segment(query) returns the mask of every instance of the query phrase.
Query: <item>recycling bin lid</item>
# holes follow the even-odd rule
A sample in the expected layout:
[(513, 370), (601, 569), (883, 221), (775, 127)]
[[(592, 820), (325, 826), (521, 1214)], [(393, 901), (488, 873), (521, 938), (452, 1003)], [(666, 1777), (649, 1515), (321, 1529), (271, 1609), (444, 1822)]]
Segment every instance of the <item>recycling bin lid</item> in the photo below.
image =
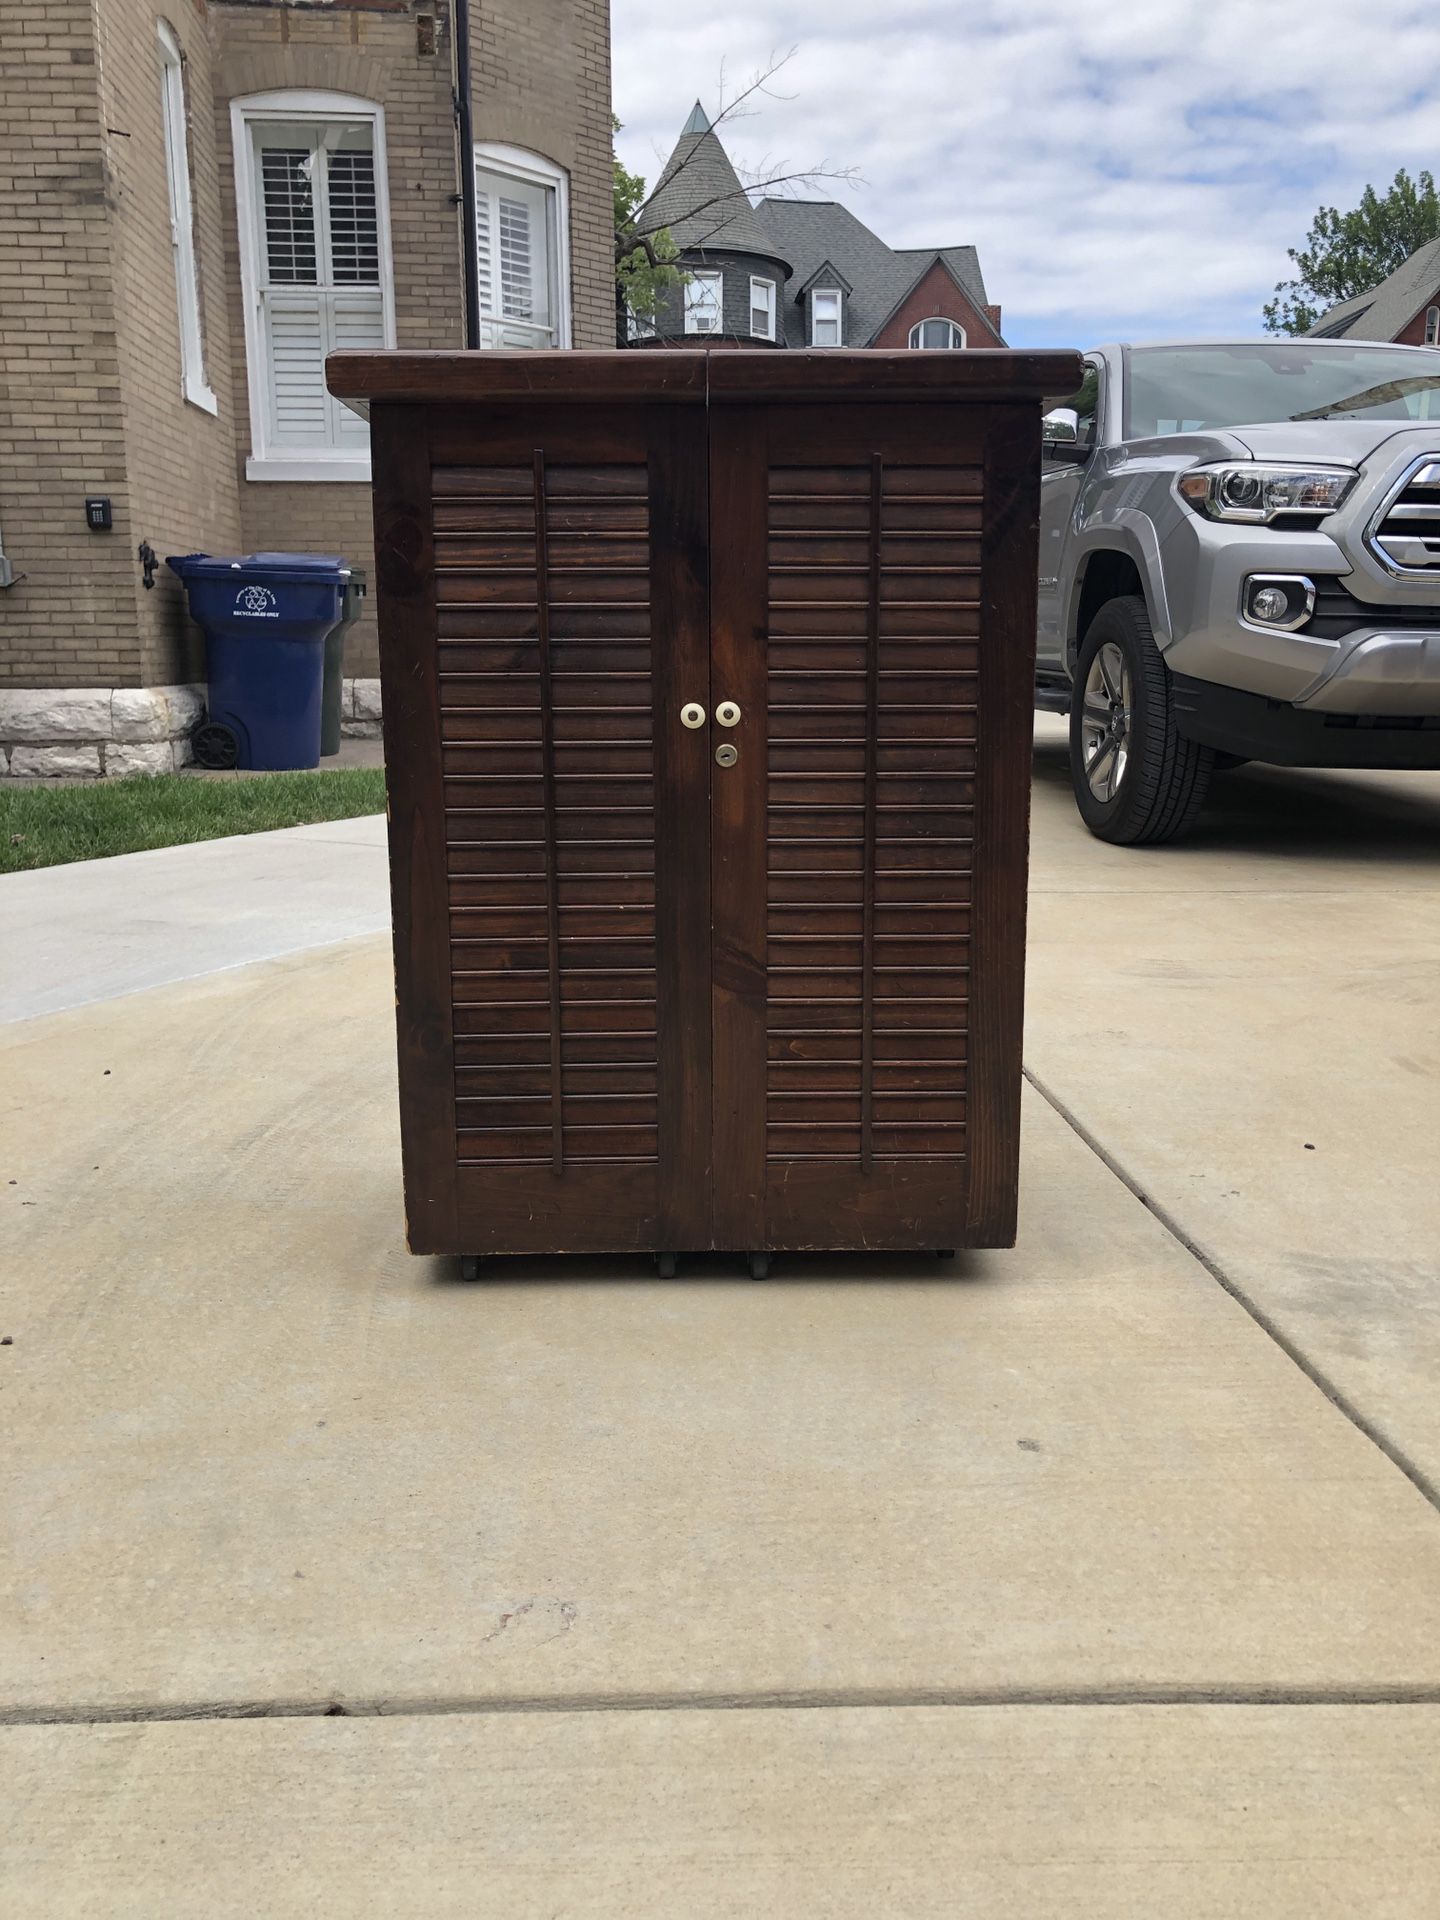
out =
[(261, 575), (270, 580), (311, 583), (321, 578), (348, 580), (351, 570), (341, 556), (263, 551), (240, 556), (199, 553), (168, 557), (165, 564), (183, 580)]

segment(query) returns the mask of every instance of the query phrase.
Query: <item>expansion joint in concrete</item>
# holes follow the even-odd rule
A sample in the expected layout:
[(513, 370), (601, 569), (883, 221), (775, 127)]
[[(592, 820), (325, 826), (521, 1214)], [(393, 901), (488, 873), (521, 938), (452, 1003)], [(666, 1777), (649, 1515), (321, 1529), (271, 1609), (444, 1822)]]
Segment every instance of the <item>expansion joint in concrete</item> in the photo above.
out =
[(1068, 1105), (1027, 1066), (1023, 1070), (1025, 1079), (1166, 1231), (1186, 1250), (1329, 1401), (1360, 1432), (1402, 1473), (1434, 1510), (1440, 1514), (1440, 1486), (1410, 1459), (1325, 1373), (1221, 1265), (1196, 1242), (1162, 1203), (1150, 1196)]
[(1129, 1709), (1197, 1706), (1268, 1707), (1379, 1707), (1440, 1705), (1440, 1685), (1395, 1683), (1363, 1687), (1257, 1685), (1120, 1685), (1072, 1688), (993, 1687), (949, 1689), (795, 1691), (745, 1694), (586, 1694), (546, 1697), (502, 1696), (187, 1702), (120, 1706), (0, 1707), (0, 1727), (46, 1725), (124, 1725), (336, 1717), (361, 1719), (592, 1713), (882, 1710), (924, 1708), (1064, 1707)]

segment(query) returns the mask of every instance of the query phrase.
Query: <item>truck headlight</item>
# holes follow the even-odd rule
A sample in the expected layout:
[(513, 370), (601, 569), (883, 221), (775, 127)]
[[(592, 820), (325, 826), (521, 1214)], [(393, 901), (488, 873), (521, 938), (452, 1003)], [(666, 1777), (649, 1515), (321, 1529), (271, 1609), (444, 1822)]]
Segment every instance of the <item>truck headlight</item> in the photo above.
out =
[(1264, 525), (1280, 516), (1303, 515), (1317, 520), (1337, 509), (1358, 477), (1355, 469), (1272, 465), (1252, 462), (1236, 462), (1193, 468), (1180, 476), (1177, 491), (1195, 510), (1217, 520)]

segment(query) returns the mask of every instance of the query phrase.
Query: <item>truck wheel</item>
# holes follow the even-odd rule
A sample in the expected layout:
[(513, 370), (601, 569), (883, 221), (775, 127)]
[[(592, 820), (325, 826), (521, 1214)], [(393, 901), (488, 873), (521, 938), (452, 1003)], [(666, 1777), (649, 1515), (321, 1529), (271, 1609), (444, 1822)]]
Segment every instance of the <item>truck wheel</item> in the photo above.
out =
[(1174, 840), (1190, 829), (1204, 801), (1214, 764), (1214, 751), (1183, 738), (1176, 731), (1171, 704), (1169, 673), (1155, 644), (1146, 606), (1140, 597), (1128, 596), (1107, 602), (1094, 617), (1079, 651), (1070, 719), (1071, 780), (1081, 815), (1093, 835), (1120, 845), (1155, 844)]

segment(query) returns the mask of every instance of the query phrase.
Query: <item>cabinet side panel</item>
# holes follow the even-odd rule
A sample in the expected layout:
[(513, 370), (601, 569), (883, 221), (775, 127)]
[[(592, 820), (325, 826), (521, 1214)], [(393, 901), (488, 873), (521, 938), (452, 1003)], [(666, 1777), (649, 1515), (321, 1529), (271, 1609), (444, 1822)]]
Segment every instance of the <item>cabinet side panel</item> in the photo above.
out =
[(1032, 759), (1037, 586), (1040, 428), (1038, 403), (994, 407), (987, 417), (984, 464), (985, 511), (981, 560), (980, 749), (975, 798), (974, 927), (971, 987), (971, 1137), (965, 1242), (972, 1245), (1011, 1246), (1016, 1234), (1023, 1026), (1026, 899)]
[(377, 613), (380, 640), (397, 1015), (400, 1107), (408, 1244), (415, 1253), (456, 1251), (453, 1057), (442, 782), (428, 417), (423, 408), (377, 404), (372, 412)]

